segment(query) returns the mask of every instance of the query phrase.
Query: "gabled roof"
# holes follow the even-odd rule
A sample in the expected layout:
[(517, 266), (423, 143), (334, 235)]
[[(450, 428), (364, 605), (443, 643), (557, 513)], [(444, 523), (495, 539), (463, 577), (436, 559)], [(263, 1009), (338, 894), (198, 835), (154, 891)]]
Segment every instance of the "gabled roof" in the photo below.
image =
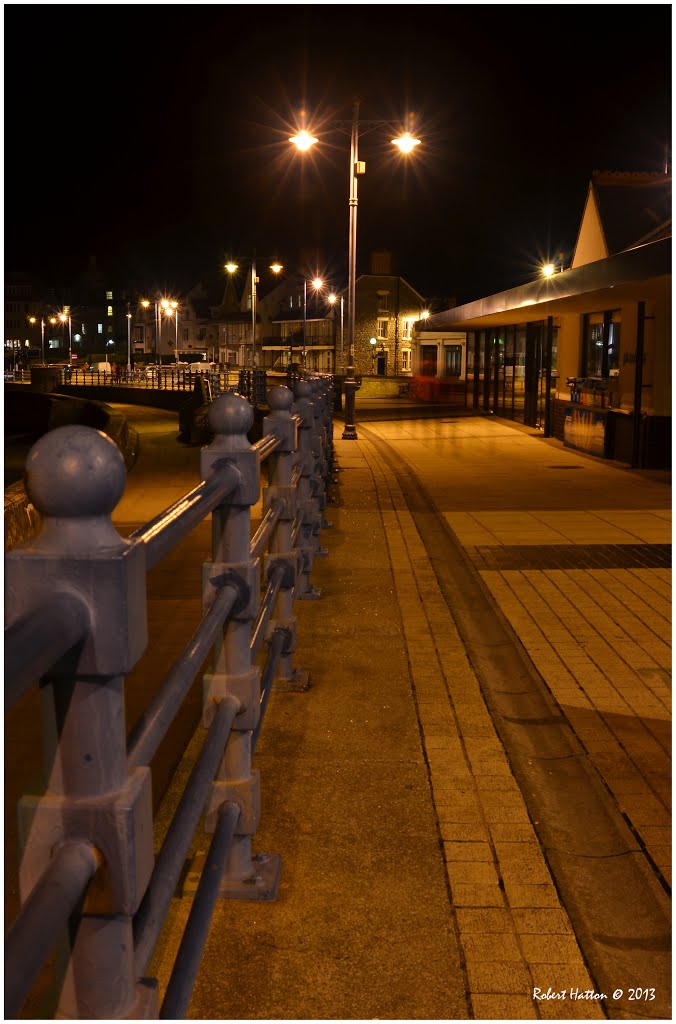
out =
[(594, 171), (589, 184), (585, 208), (578, 234), (571, 266), (575, 267), (597, 259), (604, 258), (649, 242), (671, 236), (671, 174)]

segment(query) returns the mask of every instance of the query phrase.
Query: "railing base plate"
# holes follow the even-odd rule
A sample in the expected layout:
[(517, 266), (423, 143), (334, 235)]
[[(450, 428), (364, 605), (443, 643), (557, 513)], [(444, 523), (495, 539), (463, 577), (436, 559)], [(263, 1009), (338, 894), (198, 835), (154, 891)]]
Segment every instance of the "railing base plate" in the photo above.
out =
[(272, 687), (273, 692), (303, 692), (311, 689), (310, 675), (308, 670), (294, 669), (290, 679), (286, 679), (282, 678), (274, 680)]
[[(222, 879), (219, 886), (218, 899), (258, 901), (274, 901), (277, 896), (280, 881), (282, 865), (281, 855), (260, 853), (252, 856), (252, 873), (249, 878), (242, 880), (234, 880)], [(182, 895), (192, 895), (197, 889), (206, 857), (206, 854), (197, 854), (193, 859), (191, 868), (187, 872), (182, 888)]]

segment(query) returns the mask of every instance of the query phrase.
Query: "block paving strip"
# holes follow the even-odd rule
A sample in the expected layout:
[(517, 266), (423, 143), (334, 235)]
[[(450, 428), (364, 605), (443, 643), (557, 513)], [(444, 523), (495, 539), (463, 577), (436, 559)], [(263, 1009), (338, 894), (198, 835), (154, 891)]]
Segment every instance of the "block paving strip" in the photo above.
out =
[(481, 571), (481, 576), (533, 662), (649, 858), (670, 887), (671, 883), (671, 763), (670, 608), (651, 581), (667, 584), (671, 570), (644, 570), (639, 574), (625, 573), (618, 582), (615, 570)]
[(565, 1019), (605, 1019), (601, 1004), (583, 996), (571, 997), (569, 992), (588, 993), (594, 989), (567, 914), (562, 905), (520, 792), (475, 675), (396, 477), (372, 444), (363, 440), (360, 445), (373, 475), (380, 504), (407, 647), (413, 691), (447, 871), (452, 906), (466, 970), (473, 1013), (476, 1019), (560, 1019), (561, 1002), (535, 999), (533, 990), (567, 992)]

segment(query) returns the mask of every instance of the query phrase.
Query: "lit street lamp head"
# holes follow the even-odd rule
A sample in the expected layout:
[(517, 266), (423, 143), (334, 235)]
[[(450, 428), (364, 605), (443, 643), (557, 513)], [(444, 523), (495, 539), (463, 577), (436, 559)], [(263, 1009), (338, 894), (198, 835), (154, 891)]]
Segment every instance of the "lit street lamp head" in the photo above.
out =
[(400, 149), (401, 152), (406, 154), (411, 152), (415, 146), (419, 145), (421, 140), (418, 139), (411, 136), (410, 132), (406, 131), (399, 137), (392, 139), (391, 142)]
[(312, 146), (318, 142), (317, 138), (311, 135), (303, 128), (297, 135), (289, 138), (289, 141), (293, 143), (300, 151), (308, 151)]

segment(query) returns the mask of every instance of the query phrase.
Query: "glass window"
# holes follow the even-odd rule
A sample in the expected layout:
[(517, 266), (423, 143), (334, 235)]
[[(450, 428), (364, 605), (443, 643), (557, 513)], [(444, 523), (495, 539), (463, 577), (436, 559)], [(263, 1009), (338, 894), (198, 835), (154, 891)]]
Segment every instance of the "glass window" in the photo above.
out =
[(97, 332), (98, 334), (102, 334), (103, 332), (103, 326), (100, 322), (98, 325), (97, 323)]
[(112, 317), (113, 315), (113, 308), (112, 306), (108, 306), (107, 309), (107, 315), (108, 317)]
[(402, 340), (410, 341), (412, 336), (412, 321), (404, 319), (403, 323), (402, 334)]
[(402, 370), (408, 372), (411, 368), (411, 349), (402, 349)]
[(111, 301), (113, 300), (113, 292), (111, 291), (106, 291), (106, 300), (110, 302)]
[(385, 312), (389, 310), (389, 293), (385, 292), (378, 292), (378, 312)]
[(377, 337), (385, 339), (388, 337), (388, 329), (389, 321), (386, 319), (378, 319), (377, 326)]
[(582, 373), (586, 377), (604, 377), (612, 370), (619, 369), (620, 335), (621, 324), (618, 311), (609, 311), (604, 314), (586, 314), (584, 322)]

